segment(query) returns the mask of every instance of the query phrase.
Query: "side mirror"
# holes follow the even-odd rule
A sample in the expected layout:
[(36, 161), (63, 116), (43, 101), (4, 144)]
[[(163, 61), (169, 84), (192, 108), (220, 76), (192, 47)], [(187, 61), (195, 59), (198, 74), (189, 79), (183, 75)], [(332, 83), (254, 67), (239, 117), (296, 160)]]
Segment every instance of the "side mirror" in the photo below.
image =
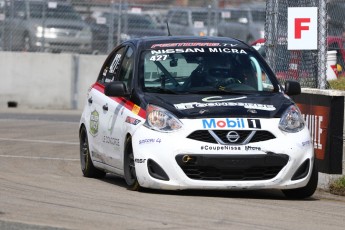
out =
[(108, 83), (105, 87), (105, 88), (104, 92), (106, 96), (117, 97), (121, 97), (128, 96), (129, 94), (127, 91), (126, 86), (123, 82), (117, 81), (113, 81), (115, 82)]
[(288, 95), (291, 96), (293, 95), (297, 95), (301, 93), (301, 88), (300, 83), (296, 81), (289, 80), (285, 82), (285, 88), (284, 92)]

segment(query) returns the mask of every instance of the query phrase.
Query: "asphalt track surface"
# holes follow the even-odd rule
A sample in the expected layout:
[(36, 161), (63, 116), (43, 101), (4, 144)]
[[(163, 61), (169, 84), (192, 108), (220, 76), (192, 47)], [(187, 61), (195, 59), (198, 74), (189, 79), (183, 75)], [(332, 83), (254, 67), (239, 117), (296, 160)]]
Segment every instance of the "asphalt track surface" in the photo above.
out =
[(280, 191), (169, 191), (147, 190), (143, 192), (134, 192), (127, 190), (124, 182), (121, 178), (108, 174), (104, 180), (84, 178), (81, 173), (79, 161), (78, 125), (80, 111), (42, 111), (10, 109), (0, 110), (0, 229), (50, 229), (195, 229), (345, 229), (345, 198), (318, 191), (312, 198), (300, 201), (296, 200), (287, 200)]

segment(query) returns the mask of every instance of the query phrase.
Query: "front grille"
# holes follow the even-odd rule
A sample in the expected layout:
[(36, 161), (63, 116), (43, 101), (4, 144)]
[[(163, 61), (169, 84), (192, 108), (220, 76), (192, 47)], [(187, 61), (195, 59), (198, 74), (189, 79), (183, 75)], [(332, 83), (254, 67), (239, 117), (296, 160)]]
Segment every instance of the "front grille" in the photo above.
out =
[(217, 143), (217, 142), (207, 130), (199, 130), (194, 132), (188, 136), (186, 137), (194, 140), (205, 142), (218, 144)]
[[(265, 141), (270, 140), (276, 138), (273, 134), (268, 131), (260, 130), (251, 131), (249, 130), (197, 130), (187, 136), (187, 138), (199, 141), (208, 143), (221, 144), (245, 144)], [(240, 137), (236, 142), (230, 142), (227, 138), (227, 134), (231, 131), (236, 131)]]
[(185, 155), (181, 154), (176, 156), (176, 161), (183, 171), (190, 179), (199, 180), (222, 181), (239, 181), (262, 180), (266, 180), (274, 178), (288, 162), (289, 157), (284, 154), (250, 155), (234, 155), (228, 156), (214, 154), (200, 155), (196, 154), (190, 155)]
[(244, 142), (251, 133), (253, 131), (250, 131), (236, 130), (240, 137), (236, 142), (230, 142), (226, 137), (229, 132), (229, 130), (213, 130), (214, 133), (225, 143), (240, 144)]

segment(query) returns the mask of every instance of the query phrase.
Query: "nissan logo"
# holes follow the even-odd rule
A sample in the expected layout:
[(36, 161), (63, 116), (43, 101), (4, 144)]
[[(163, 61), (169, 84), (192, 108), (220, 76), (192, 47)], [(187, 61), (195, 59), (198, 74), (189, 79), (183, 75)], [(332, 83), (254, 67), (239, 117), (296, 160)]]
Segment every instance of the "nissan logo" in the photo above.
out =
[(238, 141), (239, 137), (240, 138), (239, 134), (235, 131), (230, 131), (226, 136), (229, 141), (229, 142), (233, 143), (237, 141)]

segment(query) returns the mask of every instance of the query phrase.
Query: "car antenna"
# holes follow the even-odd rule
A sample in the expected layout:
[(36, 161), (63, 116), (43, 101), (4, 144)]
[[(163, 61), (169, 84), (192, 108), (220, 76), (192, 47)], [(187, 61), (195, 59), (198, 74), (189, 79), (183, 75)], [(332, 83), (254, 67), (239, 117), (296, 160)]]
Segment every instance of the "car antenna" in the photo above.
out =
[(172, 36), (170, 32), (169, 26), (167, 21), (166, 23), (167, 24), (168, 36)]

